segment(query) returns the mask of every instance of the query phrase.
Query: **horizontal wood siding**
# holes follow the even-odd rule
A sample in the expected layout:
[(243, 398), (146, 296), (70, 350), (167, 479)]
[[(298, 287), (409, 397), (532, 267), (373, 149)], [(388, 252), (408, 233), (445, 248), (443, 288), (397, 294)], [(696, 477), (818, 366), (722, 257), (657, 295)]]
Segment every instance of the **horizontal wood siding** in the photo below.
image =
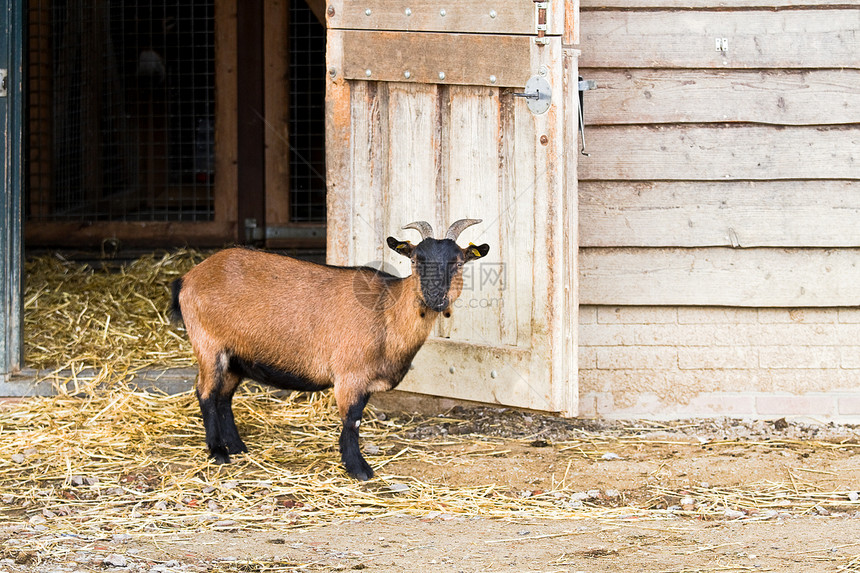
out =
[[(860, 293), (860, 153), (860, 10), (835, 1), (807, 0), (801, 6), (781, 0), (614, 0), (582, 3), (580, 75), (597, 81), (597, 89), (585, 93), (586, 151), (579, 164), (580, 186), (581, 303), (619, 305), (817, 306), (858, 305)], [(715, 38), (727, 39), (727, 51), (715, 50)]]

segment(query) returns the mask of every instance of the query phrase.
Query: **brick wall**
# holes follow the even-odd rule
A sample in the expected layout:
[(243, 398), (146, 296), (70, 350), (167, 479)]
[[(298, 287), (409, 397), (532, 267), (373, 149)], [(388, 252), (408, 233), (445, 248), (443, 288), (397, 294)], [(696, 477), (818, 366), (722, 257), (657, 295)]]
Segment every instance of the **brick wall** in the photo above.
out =
[(687, 307), (582, 306), (580, 310), (579, 355), (580, 415), (590, 417), (662, 419), (711, 416), (770, 418), (802, 416), (809, 419), (860, 422), (860, 309), (831, 308), (765, 309)]

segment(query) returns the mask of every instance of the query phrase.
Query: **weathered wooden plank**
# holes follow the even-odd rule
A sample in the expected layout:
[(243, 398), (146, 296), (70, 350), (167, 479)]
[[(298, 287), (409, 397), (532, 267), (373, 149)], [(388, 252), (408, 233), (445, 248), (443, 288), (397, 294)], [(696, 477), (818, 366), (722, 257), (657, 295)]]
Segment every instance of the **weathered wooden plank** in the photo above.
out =
[(531, 352), (511, 347), (495, 347), (484, 344), (473, 344), (448, 340), (430, 339), (417, 354), (413, 362), (415, 369), (409, 372), (397, 389), (401, 390), (494, 404), (500, 404), (545, 411), (559, 411), (559, 407), (553, 407), (544, 391), (545, 381), (533, 379), (530, 374), (531, 363), (533, 359)]
[(387, 0), (363, 0), (362, 2), (344, 1), (340, 9), (329, 15), (329, 26), (336, 28), (374, 30), (394, 30), (424, 32), (462, 32), (485, 33), (534, 34), (534, 6), (520, 0), (499, 0), (491, 4), (484, 2), (459, 2), (443, 4), (433, 0), (416, 0), (404, 3)]
[(202, 247), (220, 247), (233, 241), (236, 234), (236, 225), (235, 221), (187, 222), (137, 222), (133, 221), (101, 222), (96, 225), (78, 222), (43, 222), (36, 225), (27, 225), (24, 232), (26, 244), (50, 247), (97, 247), (103, 244), (106, 237), (114, 238), (120, 240), (124, 246), (135, 246), (147, 248), (164, 247), (172, 247), (183, 244), (191, 244)]
[(523, 36), (361, 31), (347, 30), (336, 32), (341, 35), (344, 49), (343, 74), (348, 79), (434, 84), (457, 84), (511, 87), (523, 87), (533, 72), (529, 65), (529, 51), (533, 39)]
[(860, 183), (845, 181), (685, 182), (582, 182), (579, 187), (580, 241), (582, 247), (689, 247), (712, 246), (755, 247), (860, 247)]
[[(412, 230), (400, 231), (401, 226), (417, 220), (425, 220), (431, 223), (438, 235), (441, 222), (435, 220), (437, 198), (436, 194), (440, 146), (437, 85), (393, 83), (388, 86), (388, 187), (384, 191), (382, 207), (385, 213), (386, 229), (398, 230), (397, 237), (417, 243), (419, 239), (417, 232)], [(392, 266), (400, 276), (406, 276), (412, 271), (409, 259), (384, 248), (384, 261)]]
[(582, 0), (582, 10), (604, 10), (610, 8), (628, 9), (633, 8), (646, 9), (650, 8), (689, 9), (733, 9), (785, 8), (800, 9), (812, 8), (827, 9), (843, 9), (849, 4), (841, 0)]
[[(343, 265), (354, 264), (355, 256), (353, 238), (355, 231), (353, 227), (353, 210), (354, 200), (351, 174), (352, 166), (352, 144), (351, 89), (349, 83), (339, 74), (332, 75), (326, 74), (326, 113), (325, 117), (326, 143), (326, 172), (327, 234), (326, 259), (329, 264)], [(343, 50), (340, 34), (329, 30), (327, 36), (326, 66), (330, 69), (341, 69)]]
[[(454, 2), (441, 4), (434, 0), (415, 0), (405, 3), (386, 0), (364, 0), (360, 2), (348, 1), (331, 3), (327, 22), (331, 28), (373, 30), (394, 30), (418, 32), (452, 32), (535, 35), (535, 4), (524, 0), (495, 0), (491, 2)], [(547, 35), (559, 35), (563, 28), (564, 0), (550, 0)]]
[(581, 70), (583, 76), (597, 81), (597, 89), (585, 93), (586, 125), (734, 122), (748, 122), (781, 125), (815, 125), (860, 123), (860, 69), (794, 71), (790, 70), (644, 70), (640, 69), (606, 70), (592, 68)]
[(699, 249), (588, 248), (580, 250), (580, 304), (613, 305), (678, 305), (768, 307), (821, 307), (856, 306), (860, 296), (860, 249), (742, 249), (720, 248)]
[[(480, 218), (484, 220), (480, 225), (464, 232), (460, 245), (468, 240), (487, 241), (498, 249), (500, 201), (498, 190), (499, 169), (498, 152), (500, 129), (499, 90), (485, 87), (451, 86), (450, 91), (449, 145), (447, 158), (448, 194), (447, 200), (450, 222), (462, 218)], [(482, 270), (490, 269), (490, 264), (501, 260), (496, 251), (492, 256), (469, 264), (464, 271), (464, 282), (462, 295), (455, 303), (450, 335), (452, 339), (497, 345), (502, 344), (498, 310), (502, 300), (502, 285), (497, 280), (487, 280)]]
[[(860, 10), (749, 11), (664, 11), (650, 12), (628, 11), (591, 11), (582, 13), (582, 46), (588, 46), (580, 63), (581, 67), (652, 68), (860, 68), (858, 49), (860, 29)], [(715, 38), (727, 38), (728, 52), (715, 51)]]
[(860, 179), (860, 129), (853, 127), (816, 128), (806, 127), (792, 127), (781, 129), (765, 126), (745, 126), (715, 125), (710, 127), (680, 126), (651, 128), (634, 126), (593, 127), (586, 131), (590, 157), (581, 157), (579, 166), (580, 180), (764, 180), (787, 179)]
[(353, 235), (354, 261), (358, 264), (376, 266), (382, 261), (386, 237), (398, 230), (399, 226), (390, 226), (384, 217), (383, 204), (388, 179), (388, 92), (386, 84), (378, 82), (357, 82), (352, 82), (351, 104), (352, 130), (351, 140), (353, 147), (350, 170), (352, 197), (351, 211)]

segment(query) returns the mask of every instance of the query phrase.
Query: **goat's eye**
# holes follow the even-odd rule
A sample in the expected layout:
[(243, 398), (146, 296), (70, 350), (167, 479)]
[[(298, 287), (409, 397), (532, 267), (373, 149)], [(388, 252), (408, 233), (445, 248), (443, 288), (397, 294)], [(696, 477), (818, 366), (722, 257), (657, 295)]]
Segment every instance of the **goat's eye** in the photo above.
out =
[(456, 263), (456, 267), (459, 269), (462, 269), (464, 265), (464, 263), (463, 261), (459, 261)]

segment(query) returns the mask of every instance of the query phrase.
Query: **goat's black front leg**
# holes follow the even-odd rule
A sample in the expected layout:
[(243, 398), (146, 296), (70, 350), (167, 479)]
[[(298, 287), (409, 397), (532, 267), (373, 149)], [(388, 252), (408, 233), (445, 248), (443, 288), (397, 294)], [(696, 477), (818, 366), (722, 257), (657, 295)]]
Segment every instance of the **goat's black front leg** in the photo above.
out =
[(206, 393), (199, 385), (196, 392), (202, 415), (205, 430), (206, 444), (211, 457), (219, 464), (230, 463), (229, 453), (221, 436), (221, 427), (220, 418), (218, 414), (219, 407), (218, 402), (218, 395), (212, 392)]
[(343, 425), (339, 440), (339, 444), (342, 462), (350, 476), (360, 480), (368, 480), (373, 477), (374, 472), (362, 455), (359, 446), (359, 433), (358, 429), (361, 421), (362, 414), (370, 395), (366, 393), (355, 395), (354, 393), (336, 388), (335, 393), (342, 419)]

